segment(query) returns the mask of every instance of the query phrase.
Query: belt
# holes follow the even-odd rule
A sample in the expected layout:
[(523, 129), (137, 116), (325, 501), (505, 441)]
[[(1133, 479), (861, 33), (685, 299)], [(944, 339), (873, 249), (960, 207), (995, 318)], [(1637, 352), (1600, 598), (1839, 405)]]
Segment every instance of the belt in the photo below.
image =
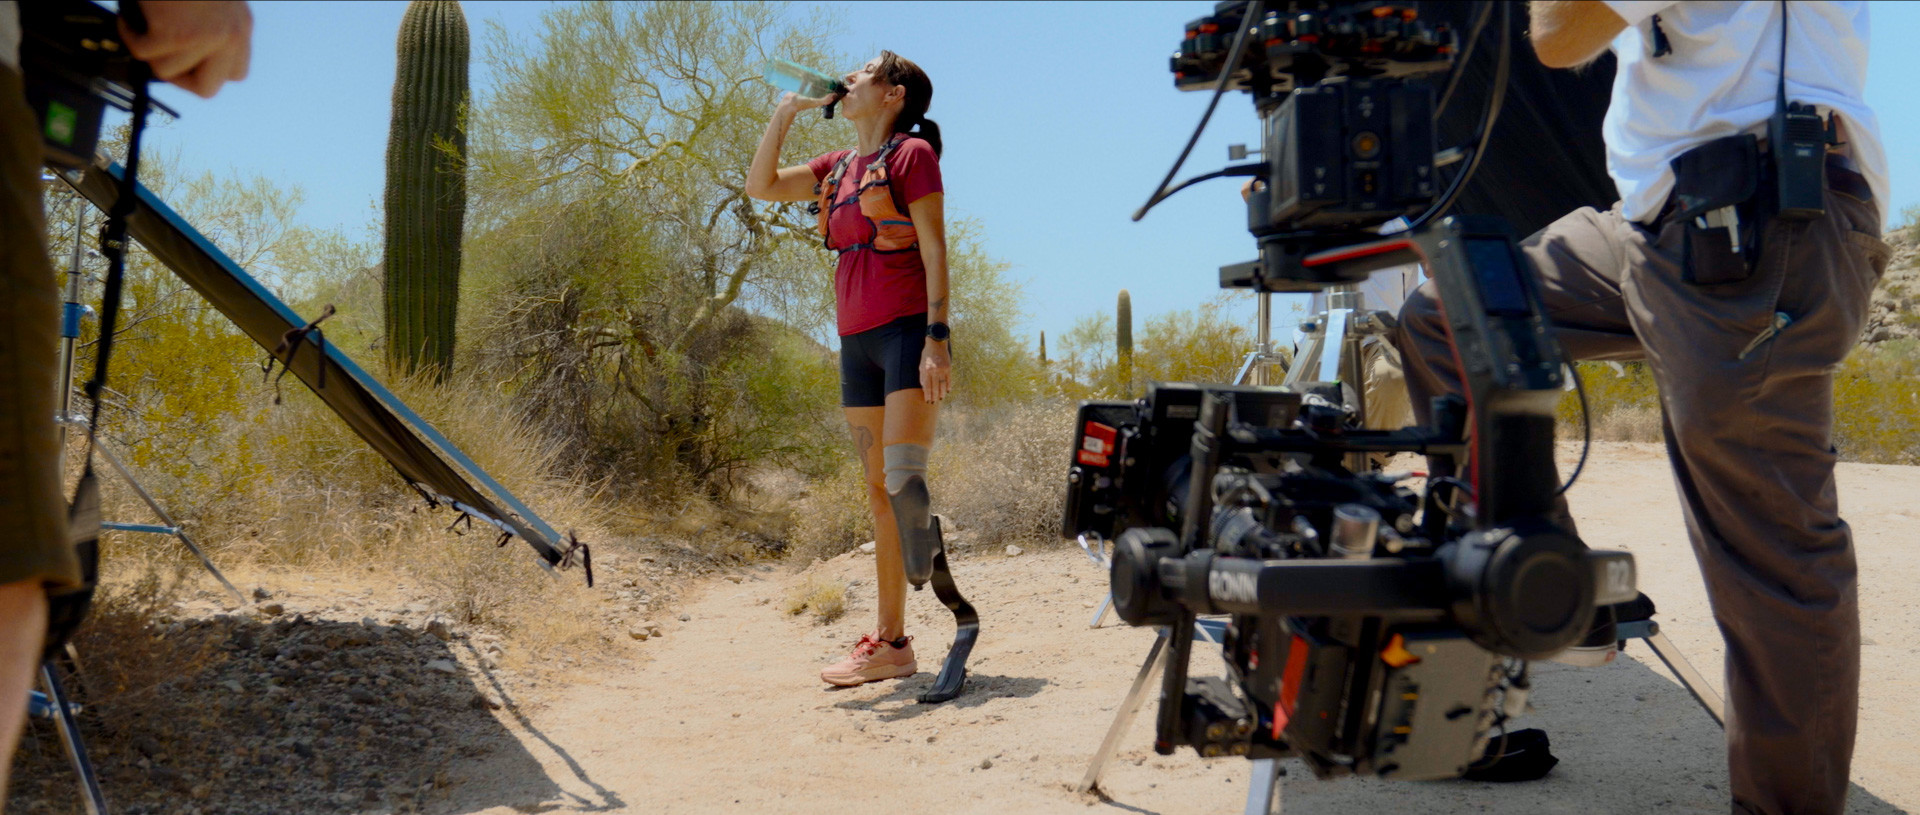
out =
[[(1861, 201), (1871, 203), (1873, 199), (1871, 188), (1864, 175), (1858, 172), (1848, 156), (1838, 153), (1828, 153), (1825, 158), (1827, 186), (1830, 190), (1848, 195)], [(1642, 224), (1647, 228), (1655, 231), (1679, 208), (1678, 196), (1671, 193), (1657, 215)], [(1761, 142), (1764, 150), (1765, 140)]]

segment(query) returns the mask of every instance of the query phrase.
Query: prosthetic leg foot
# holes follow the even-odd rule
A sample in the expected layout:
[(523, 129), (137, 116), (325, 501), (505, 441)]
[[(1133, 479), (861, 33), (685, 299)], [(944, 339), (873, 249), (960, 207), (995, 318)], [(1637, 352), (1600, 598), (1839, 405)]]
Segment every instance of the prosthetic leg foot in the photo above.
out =
[(932, 704), (952, 700), (961, 694), (966, 677), (965, 662), (978, 636), (979, 620), (977, 612), (958, 590), (948, 566), (939, 520), (930, 513), (930, 501), (924, 480), (917, 476), (909, 477), (899, 490), (889, 493), (900, 535), (904, 569), (909, 583), (917, 590), (931, 581), (936, 596), (955, 616), (957, 629), (955, 638), (932, 687), (917, 698), (920, 703)]
[(979, 617), (974, 608), (958, 591), (949, 569), (943, 546), (938, 545), (940, 540), (938, 519), (934, 519), (931, 526), (937, 547), (933, 555), (931, 579), (936, 597), (954, 614), (956, 621), (956, 636), (933, 686), (918, 698), (919, 702), (928, 704), (944, 702), (955, 698), (961, 693), (966, 674), (965, 662), (979, 634)]

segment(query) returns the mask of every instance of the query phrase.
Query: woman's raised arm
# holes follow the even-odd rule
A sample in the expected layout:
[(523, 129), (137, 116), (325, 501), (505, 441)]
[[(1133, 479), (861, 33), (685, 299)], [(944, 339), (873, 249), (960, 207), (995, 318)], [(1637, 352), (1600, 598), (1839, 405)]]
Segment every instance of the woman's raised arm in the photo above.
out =
[(808, 98), (786, 93), (780, 99), (758, 146), (746, 178), (745, 193), (752, 198), (770, 201), (804, 201), (812, 198), (815, 179), (809, 167), (805, 165), (778, 168), (779, 157), (787, 131), (801, 111), (826, 105), (832, 98)]

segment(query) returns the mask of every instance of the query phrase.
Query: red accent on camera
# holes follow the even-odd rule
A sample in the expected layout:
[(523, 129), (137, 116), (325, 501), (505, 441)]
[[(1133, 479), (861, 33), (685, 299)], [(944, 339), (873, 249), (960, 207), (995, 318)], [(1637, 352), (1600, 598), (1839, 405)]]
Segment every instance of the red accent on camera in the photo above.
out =
[(1077, 461), (1082, 464), (1099, 467), (1109, 467), (1111, 454), (1115, 451), (1117, 435), (1115, 428), (1097, 422), (1089, 421), (1086, 425), (1081, 443), (1081, 448), (1077, 452)]

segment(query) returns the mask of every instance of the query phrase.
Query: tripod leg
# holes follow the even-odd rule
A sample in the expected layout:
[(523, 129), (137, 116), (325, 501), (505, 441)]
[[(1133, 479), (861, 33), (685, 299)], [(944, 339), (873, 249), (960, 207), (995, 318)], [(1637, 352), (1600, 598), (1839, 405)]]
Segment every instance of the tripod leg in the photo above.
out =
[(1282, 781), (1284, 777), (1284, 770), (1278, 759), (1260, 759), (1251, 762), (1252, 774), (1246, 806), (1244, 815), (1282, 815)]
[(978, 637), (979, 619), (977, 612), (959, 592), (951, 574), (941, 540), (939, 518), (933, 518), (930, 525), (934, 547), (930, 577), (936, 597), (954, 614), (956, 621), (956, 635), (933, 686), (918, 698), (918, 702), (929, 704), (944, 702), (955, 698), (961, 693), (966, 674), (965, 662)]
[(1719, 726), (1725, 727), (1724, 702), (1707, 684), (1705, 680), (1692, 666), (1664, 634), (1657, 631), (1646, 637), (1647, 644), (1675, 675)]
[(53, 664), (49, 662), (41, 665), (41, 680), (57, 724), (60, 736), (79, 781), (83, 800), (89, 815), (101, 815), (106, 809), (104, 798), (67, 696), (57, 677)]
[(1106, 617), (1110, 612), (1112, 608), (1113, 598), (1110, 592), (1104, 599), (1089, 624), (1090, 628), (1098, 629), (1102, 626)]
[(1088, 793), (1097, 787), (1099, 775), (1137, 714), (1149, 679), (1165, 660), (1167, 636), (1163, 629), (1156, 638), (1128, 693), (1117, 710), (1107, 733), (1081, 781), (1076, 787), (1077, 793)]
[(117, 458), (104, 443), (94, 448), (121, 476), (124, 481), (163, 523), (174, 530), (172, 534), (180, 540), (199, 560), (207, 571), (211, 574), (240, 602), (245, 602), (245, 595), (230, 582), (195, 543), (179, 530), (179, 525), (146, 490), (127, 467)]

